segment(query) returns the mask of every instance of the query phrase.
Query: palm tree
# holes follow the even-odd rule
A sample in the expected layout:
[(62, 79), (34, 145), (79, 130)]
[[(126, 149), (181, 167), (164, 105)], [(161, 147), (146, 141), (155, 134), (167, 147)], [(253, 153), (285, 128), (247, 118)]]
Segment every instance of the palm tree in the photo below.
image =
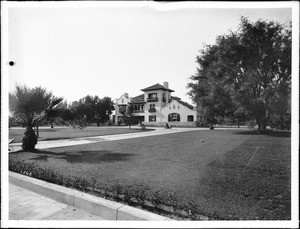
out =
[(30, 88), (23, 86), (16, 85), (16, 90), (14, 94), (9, 93), (9, 102), (10, 110), (16, 118), (20, 120), (20, 121), (26, 129), (24, 135), (22, 143), (22, 148), (25, 150), (33, 150), (37, 142), (37, 137), (33, 129), (34, 126), (37, 126), (44, 121), (50, 111), (54, 109), (56, 105), (60, 103), (64, 98), (59, 98), (52, 95), (52, 92), (48, 92), (45, 88), (39, 87), (34, 88)]

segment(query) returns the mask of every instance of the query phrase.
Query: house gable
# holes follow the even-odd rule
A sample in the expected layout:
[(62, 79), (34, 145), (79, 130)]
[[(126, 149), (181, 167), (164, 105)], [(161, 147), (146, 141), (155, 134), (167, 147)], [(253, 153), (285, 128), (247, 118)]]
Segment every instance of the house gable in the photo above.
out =
[(162, 110), (176, 110), (185, 109), (190, 111), (194, 111), (194, 110), (193, 106), (189, 105), (189, 106), (186, 105), (187, 103), (173, 99), (170, 103), (163, 107), (162, 106)]
[(124, 94), (118, 99), (116, 99), (116, 104), (119, 105), (128, 105), (128, 104), (130, 100), (128, 96), (128, 94), (124, 93), (126, 94)]

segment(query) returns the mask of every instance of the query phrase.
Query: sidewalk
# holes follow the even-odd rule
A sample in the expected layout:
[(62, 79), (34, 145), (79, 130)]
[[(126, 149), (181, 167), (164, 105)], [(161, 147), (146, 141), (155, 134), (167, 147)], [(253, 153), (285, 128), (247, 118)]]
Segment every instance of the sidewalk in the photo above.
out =
[(35, 193), (9, 183), (9, 220), (105, 220), (105, 219), (82, 210), (67, 205), (48, 198)]
[(173, 219), (153, 213), (121, 203), (110, 200), (93, 195), (70, 188), (51, 183), (13, 172), (9, 172), (9, 220), (88, 220), (133, 221), (173, 221)]

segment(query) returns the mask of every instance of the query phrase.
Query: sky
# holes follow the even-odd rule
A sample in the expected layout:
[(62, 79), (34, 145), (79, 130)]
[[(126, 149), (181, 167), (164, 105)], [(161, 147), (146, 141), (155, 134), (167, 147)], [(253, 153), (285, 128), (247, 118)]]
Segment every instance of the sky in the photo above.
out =
[(237, 31), (241, 16), (248, 17), (252, 22), (260, 19), (277, 21), (286, 25), (291, 19), (291, 8), (281, 8), (266, 9), (258, 8), (253, 9), (215, 8), (186, 8), (167, 11), (161, 11), (148, 7), (84, 7), (78, 8), (70, 6), (71, 7), (9, 7), (9, 60), (14, 61), (16, 65), (9, 67), (9, 91), (13, 93), (16, 84), (31, 87), (42, 86), (53, 92), (54, 95), (63, 97), (69, 103), (89, 95), (101, 97), (108, 96), (113, 99), (118, 98), (124, 93), (128, 93), (132, 97), (142, 94), (141, 89), (157, 83), (169, 82), (169, 87), (175, 91), (172, 95), (180, 97), (184, 101), (192, 103), (188, 95), (187, 83), (190, 82), (189, 77), (195, 73), (197, 66), (195, 59), (201, 49), (206, 45), (213, 44), (218, 35), (227, 34), (230, 30)]

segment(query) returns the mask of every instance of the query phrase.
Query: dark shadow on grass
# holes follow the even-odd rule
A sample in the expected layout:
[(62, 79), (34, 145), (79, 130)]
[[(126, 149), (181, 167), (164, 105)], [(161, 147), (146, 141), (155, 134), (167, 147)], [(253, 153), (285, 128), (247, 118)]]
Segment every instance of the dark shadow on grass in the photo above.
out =
[(260, 134), (259, 134), (255, 132), (248, 130), (250, 131), (238, 131), (233, 133), (233, 134), (244, 135), (250, 135), (257, 136), (261, 135), (275, 137), (281, 137), (290, 138), (291, 136), (291, 131), (280, 131), (274, 130), (276, 131), (270, 131), (268, 130), (264, 132), (263, 130)]
[(47, 155), (43, 155), (36, 157), (31, 160), (40, 161), (47, 161), (47, 160), (49, 156)]
[(39, 141), (49, 141), (58, 140), (71, 139), (76, 137), (57, 137), (55, 138), (51, 138), (39, 139)]
[(49, 157), (50, 158), (62, 159), (65, 160), (70, 163), (85, 163), (94, 164), (106, 162), (125, 161), (129, 160), (131, 156), (132, 157), (136, 154), (115, 153), (111, 151), (105, 150), (89, 151), (69, 152), (57, 153), (49, 151), (45, 151), (35, 150), (30, 153), (38, 154), (37, 157), (32, 158), (31, 160), (42, 161), (47, 161)]

